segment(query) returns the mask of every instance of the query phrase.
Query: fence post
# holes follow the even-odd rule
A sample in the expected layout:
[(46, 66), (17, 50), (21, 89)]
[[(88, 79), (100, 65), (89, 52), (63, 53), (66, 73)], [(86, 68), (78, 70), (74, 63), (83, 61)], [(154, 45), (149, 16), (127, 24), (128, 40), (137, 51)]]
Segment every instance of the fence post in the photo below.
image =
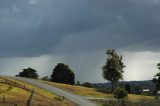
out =
[(33, 89), (29, 98), (27, 101), (27, 106), (32, 106), (32, 101), (34, 90), (35, 89)]
[(6, 102), (5, 97), (5, 95), (3, 95), (3, 103), (5, 103)]
[(62, 98), (64, 102), (65, 97), (63, 95)]

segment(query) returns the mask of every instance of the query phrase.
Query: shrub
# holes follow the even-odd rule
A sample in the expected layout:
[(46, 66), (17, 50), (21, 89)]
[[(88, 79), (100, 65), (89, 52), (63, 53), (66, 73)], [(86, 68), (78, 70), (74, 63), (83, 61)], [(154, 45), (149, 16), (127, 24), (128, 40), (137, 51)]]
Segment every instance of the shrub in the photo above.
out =
[(88, 82), (84, 82), (82, 85), (82, 86), (92, 88), (92, 84)]
[(103, 103), (102, 106), (114, 106), (108, 103)]
[(69, 67), (69, 66), (63, 63), (58, 63), (53, 70), (51, 77), (51, 81), (54, 82), (68, 84), (74, 85), (75, 83), (75, 77), (74, 73)]
[(40, 75), (38, 75), (36, 70), (31, 68), (26, 68), (28, 69), (23, 69), (23, 71), (21, 73), (20, 71), (18, 75), (15, 76), (22, 77), (31, 78), (38, 79), (38, 76)]
[(50, 81), (50, 78), (47, 76), (40, 78), (45, 81)]
[(127, 96), (128, 94), (126, 90), (122, 88), (119, 87), (115, 89), (114, 93), (114, 97), (118, 99), (121, 99)]

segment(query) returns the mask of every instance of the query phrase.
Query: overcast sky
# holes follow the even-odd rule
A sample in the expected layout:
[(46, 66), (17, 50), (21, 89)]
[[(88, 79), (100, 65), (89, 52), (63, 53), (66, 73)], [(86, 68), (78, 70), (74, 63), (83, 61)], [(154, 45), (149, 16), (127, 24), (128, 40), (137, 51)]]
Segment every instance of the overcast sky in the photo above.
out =
[(160, 0), (0, 0), (0, 74), (7, 75), (14, 75), (25, 68), (31, 67), (37, 70), (40, 76), (50, 75), (54, 67), (57, 63), (62, 62), (69, 65), (76, 75), (76, 80), (83, 82), (87, 81), (92, 82), (102, 82), (106, 81), (102, 77), (102, 72), (101, 67), (104, 65), (106, 57), (105, 53), (107, 49), (115, 48), (118, 53), (123, 56), (123, 60), (126, 66), (124, 76), (124, 80), (150, 80), (159, 71), (156, 67), (157, 63), (160, 62), (160, 12)]

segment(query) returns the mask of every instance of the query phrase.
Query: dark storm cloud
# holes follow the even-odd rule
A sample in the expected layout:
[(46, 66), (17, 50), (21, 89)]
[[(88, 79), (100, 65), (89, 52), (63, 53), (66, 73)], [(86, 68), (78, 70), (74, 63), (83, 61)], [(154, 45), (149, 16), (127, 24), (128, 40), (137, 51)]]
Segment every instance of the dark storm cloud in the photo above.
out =
[[(158, 0), (136, 0), (132, 1), (126, 0), (121, 1), (113, 0), (112, 1), (106, 0), (46, 0), (1, 0), (0, 3), (0, 56), (37, 56), (45, 54), (50, 54), (53, 52), (58, 53), (62, 52), (65, 53), (74, 52), (93, 50), (109, 48), (119, 48), (137, 43), (148, 41), (155, 39), (159, 39), (160, 27), (160, 4)], [(152, 48), (157, 49), (156, 46), (160, 42), (153, 42), (148, 49)], [(143, 45), (142, 49), (143, 48), (148, 45)]]

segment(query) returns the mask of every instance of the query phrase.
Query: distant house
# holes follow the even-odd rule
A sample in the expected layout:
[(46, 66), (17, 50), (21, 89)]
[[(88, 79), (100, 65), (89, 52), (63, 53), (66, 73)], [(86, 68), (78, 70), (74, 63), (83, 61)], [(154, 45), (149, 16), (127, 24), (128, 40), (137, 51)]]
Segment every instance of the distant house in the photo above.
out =
[(158, 92), (157, 90), (157, 95), (160, 96), (160, 89)]
[(150, 89), (143, 89), (142, 92), (143, 90), (143, 95), (149, 96), (150, 95), (151, 95)]
[(148, 89), (143, 89), (143, 92), (146, 93), (150, 92), (150, 90)]

